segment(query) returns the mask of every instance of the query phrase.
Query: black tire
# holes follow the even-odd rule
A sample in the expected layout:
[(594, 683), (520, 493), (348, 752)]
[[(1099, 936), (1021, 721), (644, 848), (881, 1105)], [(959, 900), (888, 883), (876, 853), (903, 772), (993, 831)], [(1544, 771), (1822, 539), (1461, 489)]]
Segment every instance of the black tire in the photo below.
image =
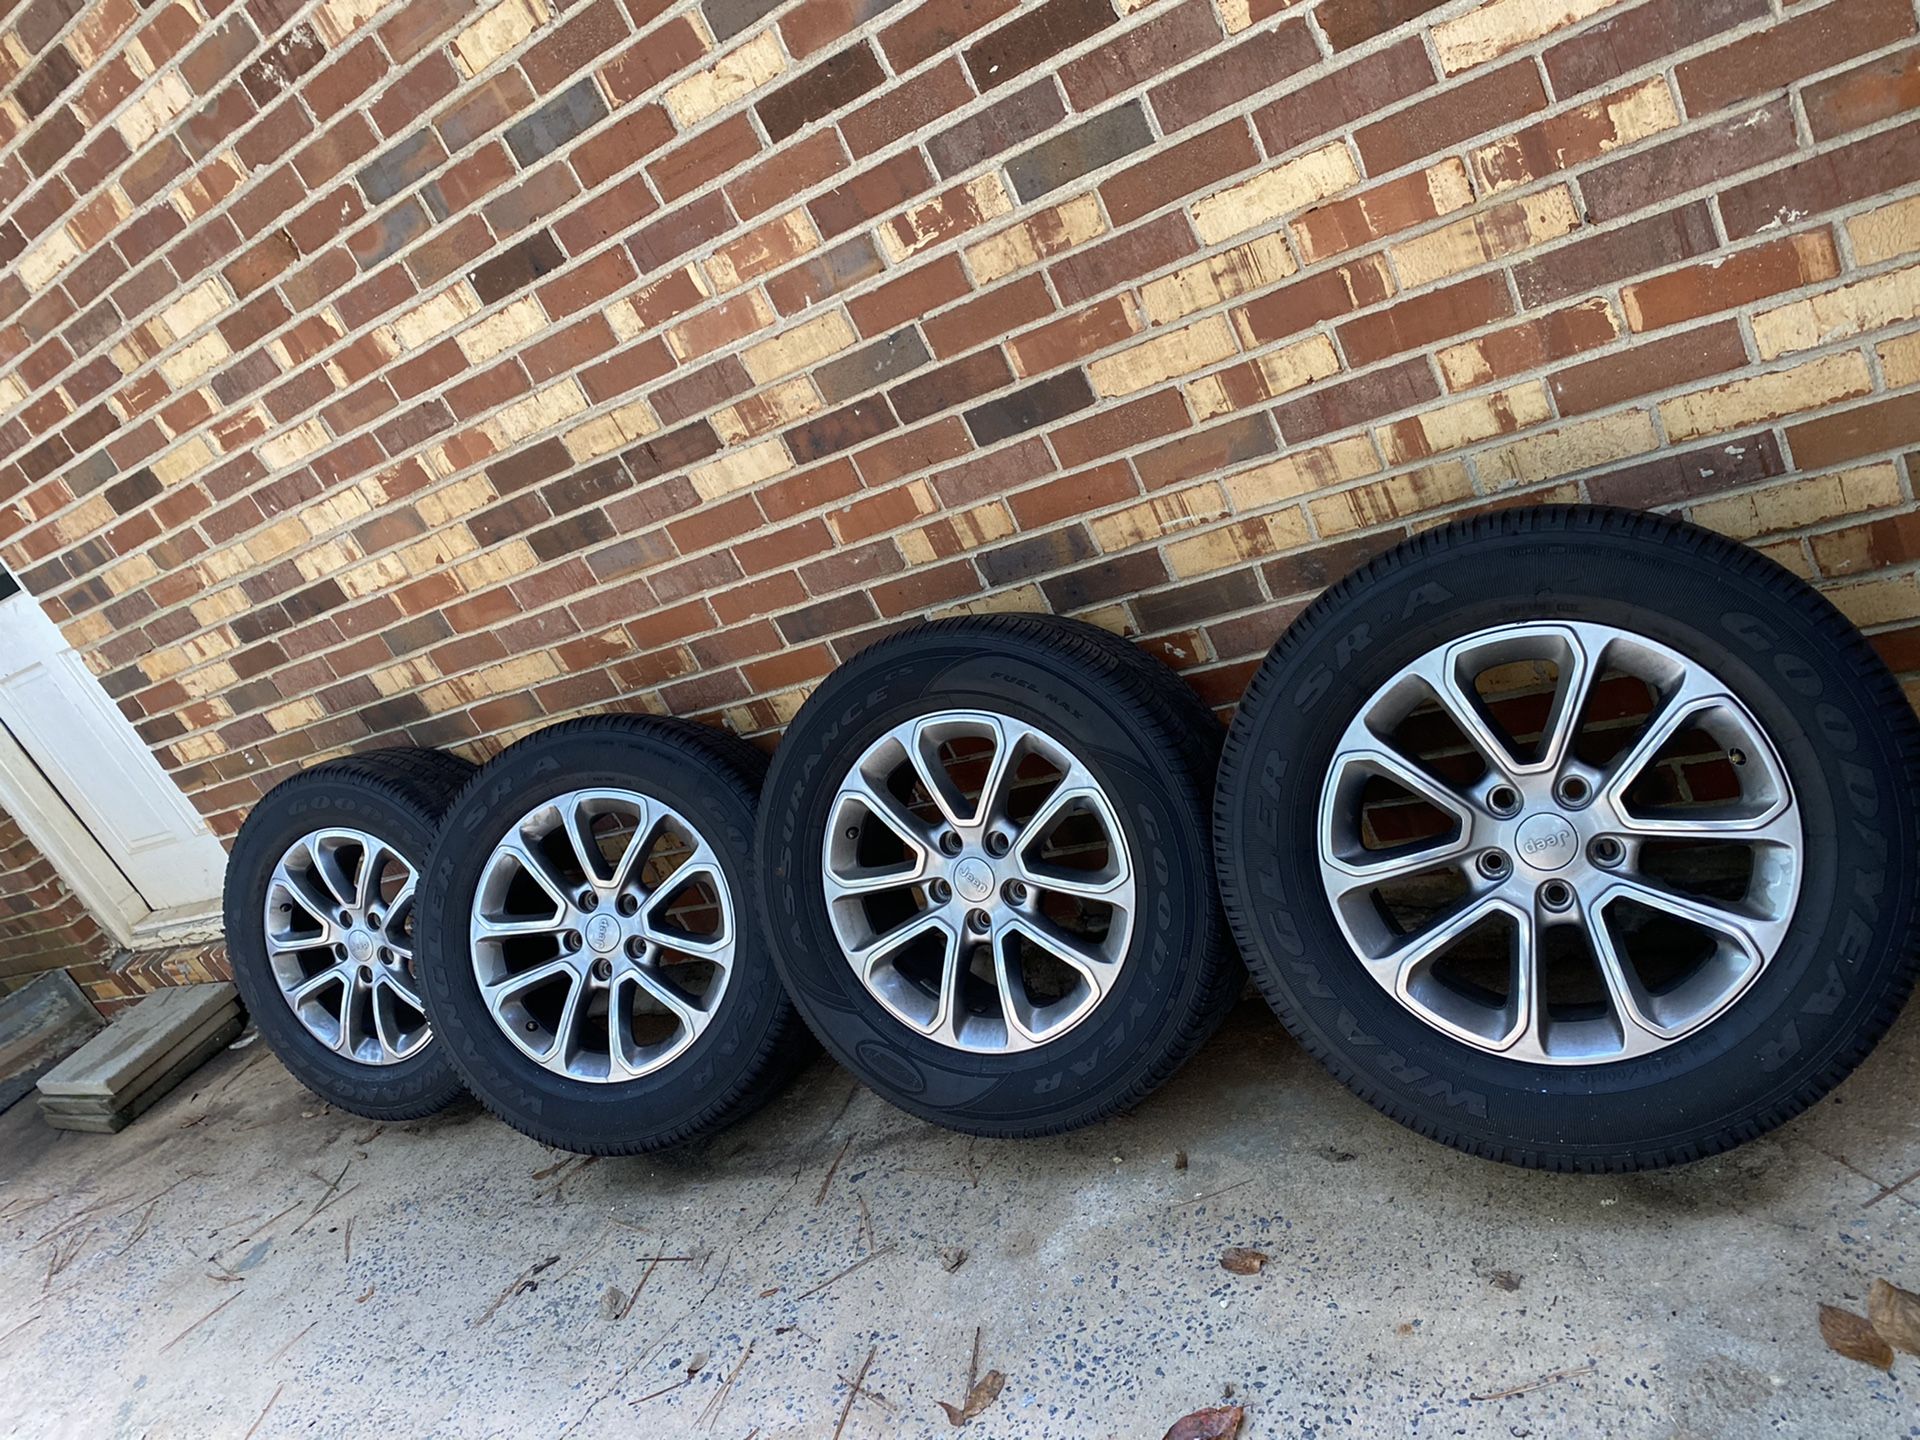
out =
[[(564, 722), (522, 739), (481, 768), (450, 812), (421, 883), (422, 983), (432, 1021), (468, 1087), (494, 1115), (542, 1143), (591, 1155), (633, 1154), (683, 1143), (716, 1130), (766, 1101), (812, 1051), (778, 982), (752, 910), (750, 872), (755, 811), (766, 761), (750, 744), (691, 722), (650, 716), (606, 715)], [(683, 1051), (656, 1070), (625, 1081), (587, 1081), (547, 1070), (507, 1039), (484, 1002), (467, 936), (482, 872), (496, 844), (525, 814), (571, 789), (625, 788), (665, 802), (695, 827), (713, 849), (732, 896), (736, 921), (731, 977), (705, 1027)]]
[[(1445, 1144), (1506, 1163), (1563, 1171), (1623, 1171), (1686, 1162), (1747, 1141), (1797, 1115), (1846, 1077), (1887, 1029), (1914, 984), (1920, 908), (1913, 857), (1920, 842), (1920, 728), (1895, 681), (1863, 638), (1824, 598), (1771, 560), (1698, 527), (1646, 514), (1591, 507), (1505, 511), (1430, 531), (1377, 558), (1320, 597), (1275, 647), (1249, 686), (1226, 743), (1216, 800), (1216, 840), (1227, 911), (1254, 977), (1290, 1032), (1342, 1082), (1389, 1117)], [(1376, 688), (1437, 646), (1491, 627), (1529, 620), (1586, 622), (1637, 631), (1719, 677), (1760, 724), (1782, 761), (1805, 835), (1800, 890), (1773, 959), (1723, 1011), (1653, 1053), (1602, 1064), (1516, 1062), (1459, 1040), (1423, 1020), (1367, 973), (1340, 927), (1321, 881), (1316, 812), (1340, 736)]]
[[(1050, 617), (1000, 616), (930, 622), (878, 642), (835, 671), (801, 709), (774, 759), (759, 830), (761, 902), (780, 973), (802, 1014), (831, 1054), (881, 1095), (909, 1113), (969, 1134), (1012, 1137), (1060, 1133), (1133, 1106), (1169, 1077), (1213, 1032), (1245, 981), (1219, 913), (1207, 840), (1206, 801), (1222, 728), (1183, 681), (1134, 647), (1091, 626)], [(1117, 984), (1058, 1037), (1024, 1052), (975, 1054), (943, 1044), (895, 1017), (858, 980), (828, 917), (820, 847), (841, 780), (868, 746), (899, 724), (934, 712), (960, 709), (995, 711), (1063, 739), (1113, 800), (1141, 886)]]
[(277, 785), (254, 807), (238, 833), (229, 859), (224, 896), (224, 923), (230, 967), (241, 998), (268, 1046), (295, 1077), (334, 1107), (381, 1121), (405, 1121), (436, 1113), (462, 1096), (464, 1089), (436, 1036), (404, 1059), (385, 1065), (360, 1064), (328, 1048), (296, 1018), (271, 970), (263, 925), (267, 893), (276, 864), (299, 837), (333, 825), (361, 830), (390, 845), (418, 870), (432, 848), (442, 816), (475, 767), (438, 750), (398, 748), (371, 752), (317, 765)]

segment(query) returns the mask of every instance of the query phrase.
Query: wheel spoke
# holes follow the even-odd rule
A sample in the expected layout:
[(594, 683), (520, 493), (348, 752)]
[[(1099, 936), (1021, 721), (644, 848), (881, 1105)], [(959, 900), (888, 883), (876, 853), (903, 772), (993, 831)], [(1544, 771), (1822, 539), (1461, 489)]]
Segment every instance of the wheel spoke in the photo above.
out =
[(1095, 948), (1038, 915), (1022, 915), (1008, 922), (1009, 929), (1023, 936), (1070, 966), (1085, 979), (1097, 997), (1103, 996), (1117, 974), (1119, 966)]
[(339, 904), (315, 885), (313, 872), (310, 868), (297, 873), (288, 869), (284, 863), (276, 870), (273, 884), (321, 926), (321, 941), (329, 940), (335, 932)]
[(572, 903), (566, 882), (553, 870), (549, 861), (536, 849), (515, 838), (504, 843), (502, 853), (511, 856), (525, 873), (556, 903), (556, 915), (565, 913)]
[(935, 910), (926, 910), (876, 936), (866, 945), (851, 952), (849, 957), (863, 977), (869, 975), (877, 965), (922, 935), (934, 930), (942, 931), (951, 950), (956, 939), (951, 927), (941, 913)]
[(590, 988), (583, 977), (570, 970), (571, 982), (560, 1013), (547, 1054), (550, 1061), (555, 1062), (563, 1069), (569, 1068), (578, 1052), (578, 1035), (582, 1014)]
[(672, 1014), (689, 1036), (697, 1034), (705, 1025), (708, 1015), (668, 979), (651, 966), (636, 966), (630, 973), (637, 985)]
[(566, 928), (562, 916), (531, 918), (501, 919), (475, 914), (471, 923), (478, 938), (493, 940), (502, 940), (516, 937), (556, 935)]
[[(1332, 762), (1320, 820), (1323, 860), (1343, 876), (1370, 885), (1416, 873), (1463, 854), (1472, 845), (1474, 814), (1466, 798), (1382, 744), (1345, 749)], [(1388, 851), (1369, 851), (1363, 846), (1357, 823), (1353, 822), (1367, 777), (1378, 776), (1398, 785), (1453, 820), (1454, 831), (1409, 854), (1402, 846)]]
[(305, 1004), (331, 986), (342, 983), (343, 977), (339, 967), (329, 967), (303, 982), (289, 993), (289, 998), (296, 1006)]
[[(728, 893), (715, 856), (703, 850), (688, 859), (642, 902), (639, 916), (643, 935), (649, 942), (671, 951), (724, 964), (730, 959), (733, 948), (732, 916), (724, 898)], [(707, 879), (719, 911), (719, 929), (713, 936), (702, 936), (666, 925), (659, 913), (682, 894), (690, 883), (698, 879)]]
[(358, 867), (353, 882), (354, 909), (363, 916), (378, 897), (380, 878), (389, 854), (385, 845), (376, 841), (362, 849)]
[(598, 886), (604, 882), (599, 868), (604, 863), (599, 851), (590, 834), (582, 825), (582, 807), (586, 798), (576, 792), (556, 802), (562, 829), (575, 862), (587, 884)]
[[(996, 770), (1006, 765), (1008, 744), (1004, 727), (993, 717), (969, 715), (959, 722), (933, 718), (915, 723), (905, 747), (909, 762), (948, 826), (962, 831), (984, 823), (989, 813), (987, 805)], [(964, 801), (954, 788), (953, 780), (937, 756), (938, 741), (929, 733), (937, 729), (958, 728), (974, 734), (984, 731), (993, 749), (981, 795), (971, 810), (963, 808)]]
[(570, 958), (560, 957), (481, 986), (490, 1010), (498, 1020), (503, 1020), (503, 1007), (509, 1002), (556, 977), (576, 973), (576, 966)]
[(340, 976), (342, 987), (337, 1009), (339, 1036), (336, 1048), (344, 1055), (352, 1057), (359, 1048), (354, 1033), (361, 988), (355, 967), (347, 966), (341, 969)]
[(324, 888), (336, 917), (339, 910), (353, 908), (356, 894), (355, 887), (342, 869), (338, 857), (338, 848), (321, 843), (316, 837), (308, 840), (309, 853), (312, 858), (312, 873)]
[[(406, 1053), (402, 1032), (395, 1009), (396, 1000), (404, 997), (404, 992), (389, 979), (376, 979), (371, 996), (371, 1004), (376, 1038), (384, 1054), (398, 1059)], [(407, 996), (407, 1002), (417, 1010), (417, 1005)]]
[(842, 795), (836, 805), (836, 812), (849, 797), (889, 829), (911, 850), (922, 858), (934, 848), (931, 830), (881, 786), (858, 770), (847, 777)]

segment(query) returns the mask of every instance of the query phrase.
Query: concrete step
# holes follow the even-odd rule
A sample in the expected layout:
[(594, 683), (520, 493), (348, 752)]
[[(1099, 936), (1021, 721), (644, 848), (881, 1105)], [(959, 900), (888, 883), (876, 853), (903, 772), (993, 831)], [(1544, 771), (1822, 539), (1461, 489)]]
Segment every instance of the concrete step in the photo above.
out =
[(158, 990), (121, 1013), (109, 1027), (40, 1078), (38, 1088), (43, 1097), (96, 1097), (114, 1101), (138, 1093), (170, 1063), (170, 1057), (182, 1043), (191, 1043), (198, 1032), (236, 1008), (235, 987), (225, 982)]
[(237, 1010), (221, 1018), (216, 1026), (189, 1048), (180, 1051), (174, 1063), (134, 1097), (113, 1106), (105, 1102), (41, 1097), (40, 1104), (44, 1121), (53, 1128), (103, 1133), (117, 1132), (170, 1093), (237, 1036), (244, 1024)]

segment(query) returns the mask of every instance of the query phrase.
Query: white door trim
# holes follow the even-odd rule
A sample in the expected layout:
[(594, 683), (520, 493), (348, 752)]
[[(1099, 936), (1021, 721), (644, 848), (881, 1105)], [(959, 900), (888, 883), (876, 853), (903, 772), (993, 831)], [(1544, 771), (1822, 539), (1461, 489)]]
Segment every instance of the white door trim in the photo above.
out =
[(5, 726), (0, 723), (0, 806), (13, 816), (25, 834), (111, 937), (123, 947), (133, 944), (136, 927), (154, 913)]

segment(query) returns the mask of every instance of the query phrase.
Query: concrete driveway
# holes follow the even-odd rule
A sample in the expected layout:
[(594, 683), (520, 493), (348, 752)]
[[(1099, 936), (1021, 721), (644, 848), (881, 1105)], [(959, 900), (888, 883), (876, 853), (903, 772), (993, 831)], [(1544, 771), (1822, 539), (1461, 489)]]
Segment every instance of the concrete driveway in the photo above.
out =
[[(1399, 1130), (1327, 1079), (1251, 1002), (1171, 1086), (1133, 1116), (1036, 1144), (969, 1141), (896, 1113), (823, 1059), (766, 1111), (696, 1151), (663, 1158), (586, 1163), (547, 1151), (474, 1111), (388, 1128), (323, 1109), (258, 1044), (223, 1056), (120, 1137), (55, 1136), (27, 1103), (0, 1116), (0, 1433), (31, 1435), (664, 1435), (862, 1437), (955, 1434), (937, 1402), (960, 1403), (972, 1365), (1005, 1374), (1003, 1392), (964, 1432), (979, 1437), (1157, 1437), (1183, 1413), (1231, 1397), (1248, 1408), (1245, 1436), (1880, 1436), (1920, 1434), (1920, 1360), (1901, 1356), (1890, 1376), (1830, 1354), (1815, 1328), (1818, 1301), (1861, 1307), (1876, 1275), (1920, 1289), (1920, 1180), (1888, 1192), (1920, 1168), (1920, 1016), (1911, 1016), (1842, 1092), (1784, 1131), (1727, 1157), (1668, 1174), (1592, 1180), (1532, 1175), (1466, 1158)], [(1217, 1259), (1234, 1244), (1271, 1255), (1262, 1274), (1235, 1277)]]

